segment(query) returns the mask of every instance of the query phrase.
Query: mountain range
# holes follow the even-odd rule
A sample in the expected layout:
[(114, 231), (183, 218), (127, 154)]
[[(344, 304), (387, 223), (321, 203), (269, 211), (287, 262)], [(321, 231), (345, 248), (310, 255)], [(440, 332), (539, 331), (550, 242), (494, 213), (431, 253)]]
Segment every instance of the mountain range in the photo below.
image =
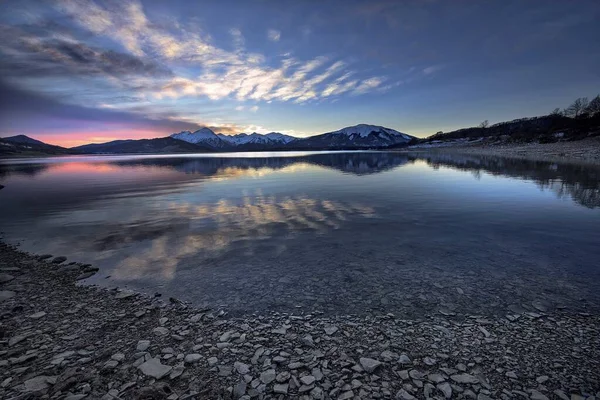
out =
[(416, 139), (411, 136), (392, 129), (374, 125), (361, 124), (306, 138), (300, 138), (276, 132), (271, 132), (266, 134), (252, 133), (241, 133), (234, 135), (226, 135), (222, 133), (217, 133), (206, 127), (193, 131), (182, 131), (163, 138), (131, 140), (118, 140), (96, 144), (88, 144), (67, 149), (62, 147), (49, 145), (23, 135), (16, 136), (0, 139), (0, 154), (21, 154), (26, 153), (37, 154), (117, 154), (140, 153), (187, 153), (243, 151), (282, 150), (332, 150), (385, 148), (392, 146), (403, 146)]

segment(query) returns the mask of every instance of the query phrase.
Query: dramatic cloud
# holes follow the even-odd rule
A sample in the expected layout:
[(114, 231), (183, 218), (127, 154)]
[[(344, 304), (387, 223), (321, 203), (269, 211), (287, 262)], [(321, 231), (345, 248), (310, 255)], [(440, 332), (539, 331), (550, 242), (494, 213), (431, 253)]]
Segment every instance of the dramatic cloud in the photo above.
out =
[[(250, 53), (245, 50), (245, 39), (240, 29), (235, 27), (229, 29), (234, 47), (233, 52), (213, 45), (207, 36), (175, 26), (153, 23), (147, 17), (141, 4), (137, 2), (98, 4), (90, 0), (63, 0), (58, 2), (57, 10), (68, 16), (81, 28), (92, 34), (107, 38), (120, 45), (127, 53), (95, 47), (85, 43), (72, 34), (57, 33), (52, 25), (45, 26), (41, 36), (39, 27), (32, 29), (3, 26), (3, 36), (13, 38), (0, 45), (0, 51), (11, 56), (8, 62), (3, 63), (3, 70), (16, 76), (17, 65), (23, 67), (18, 73), (20, 77), (63, 75), (100, 75), (123, 80), (115, 84), (133, 92), (135, 96), (158, 99), (191, 96), (204, 96), (214, 100), (231, 97), (241, 101), (249, 100), (266, 101), (270, 100), (303, 102), (319, 98), (326, 80), (344, 72), (345, 63), (322, 56), (306, 61), (284, 56), (277, 66), (266, 65), (264, 54)], [(280, 32), (272, 29), (267, 32), (270, 40), (279, 41)], [(360, 93), (366, 93), (371, 81), (378, 78), (372, 77), (365, 79)], [(149, 85), (148, 76), (155, 80)], [(193, 71), (199, 69), (200, 73), (195, 76)]]

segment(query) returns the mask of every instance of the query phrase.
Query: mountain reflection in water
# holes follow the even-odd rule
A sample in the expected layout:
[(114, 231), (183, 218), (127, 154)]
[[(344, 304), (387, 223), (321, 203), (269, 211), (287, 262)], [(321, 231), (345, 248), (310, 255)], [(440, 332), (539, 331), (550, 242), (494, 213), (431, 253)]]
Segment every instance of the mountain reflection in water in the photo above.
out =
[(159, 291), (209, 307), (224, 307), (237, 314), (263, 309), (289, 311), (301, 307), (328, 312), (391, 312), (418, 317), (433, 312), (483, 314), (530, 307), (534, 300), (551, 306), (567, 306), (592, 312), (600, 309), (599, 293), (588, 283), (600, 279), (597, 266), (600, 216), (600, 167), (450, 154), (405, 154), (390, 152), (334, 152), (168, 156), (94, 156), (0, 161), (0, 183), (6, 186), (0, 193), (4, 238), (11, 243), (21, 242), (24, 250), (68, 256), (72, 260), (93, 263), (102, 270), (90, 283), (131, 287), (151, 292)]

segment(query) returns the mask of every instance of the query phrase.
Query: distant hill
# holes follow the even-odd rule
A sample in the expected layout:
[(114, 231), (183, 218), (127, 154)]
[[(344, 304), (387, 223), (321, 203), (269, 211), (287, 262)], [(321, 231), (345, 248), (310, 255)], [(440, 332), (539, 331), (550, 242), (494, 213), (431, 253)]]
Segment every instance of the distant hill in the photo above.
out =
[(132, 154), (151, 153), (158, 154), (181, 153), (189, 153), (210, 152), (214, 150), (205, 146), (190, 143), (168, 137), (163, 138), (132, 140), (118, 140), (105, 143), (84, 145), (72, 148), (71, 150), (81, 153), (88, 154)]
[(530, 142), (547, 143), (568, 140), (577, 140), (592, 136), (600, 136), (600, 114), (587, 118), (572, 118), (557, 114), (536, 117), (518, 119), (487, 126), (465, 128), (449, 132), (439, 132), (424, 139), (418, 139), (418, 146), (433, 146), (453, 143), (460, 143), (482, 141), (487, 143), (502, 142)]
[(29, 137), (25, 135), (19, 135), (15, 136), (0, 138), (0, 156), (37, 155), (52, 155), (71, 154), (71, 150), (60, 146), (50, 145), (38, 140)]

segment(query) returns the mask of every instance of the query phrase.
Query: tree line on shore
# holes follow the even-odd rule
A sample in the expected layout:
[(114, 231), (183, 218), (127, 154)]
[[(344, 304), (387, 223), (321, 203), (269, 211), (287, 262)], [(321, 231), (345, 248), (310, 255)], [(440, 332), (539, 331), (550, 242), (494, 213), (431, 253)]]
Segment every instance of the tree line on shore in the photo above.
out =
[(494, 137), (500, 140), (523, 142), (538, 141), (543, 143), (561, 140), (575, 140), (587, 137), (600, 135), (600, 94), (590, 100), (586, 97), (575, 99), (570, 105), (563, 109), (557, 108), (548, 114), (542, 116), (523, 118), (497, 123), (492, 125), (486, 120), (475, 127), (465, 128), (449, 132), (439, 132), (425, 139), (419, 141), (426, 142), (454, 139), (464, 139), (473, 140), (479, 138)]

